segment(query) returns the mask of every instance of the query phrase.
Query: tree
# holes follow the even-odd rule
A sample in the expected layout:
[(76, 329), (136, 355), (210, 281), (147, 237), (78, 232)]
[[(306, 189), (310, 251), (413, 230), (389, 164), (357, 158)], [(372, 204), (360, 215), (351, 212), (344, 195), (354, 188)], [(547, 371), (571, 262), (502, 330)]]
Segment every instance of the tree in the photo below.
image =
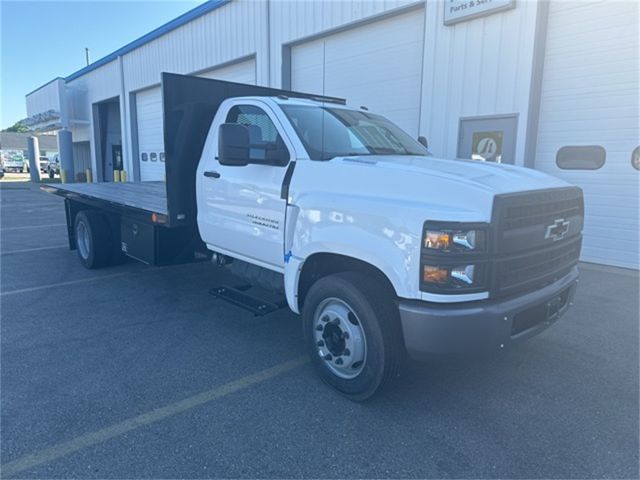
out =
[(19, 120), (21, 121), (17, 121), (14, 125), (3, 130), (1, 131), (4, 132), (9, 132), (26, 133), (30, 131), (23, 120)]

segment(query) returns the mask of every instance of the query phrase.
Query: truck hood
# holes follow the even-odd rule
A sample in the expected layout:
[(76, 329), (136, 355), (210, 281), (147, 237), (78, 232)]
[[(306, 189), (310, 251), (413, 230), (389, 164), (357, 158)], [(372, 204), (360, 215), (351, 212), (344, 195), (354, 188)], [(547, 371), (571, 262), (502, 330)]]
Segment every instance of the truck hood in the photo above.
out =
[(478, 190), (495, 195), (499, 194), (548, 188), (557, 188), (569, 186), (569, 184), (557, 178), (533, 169), (509, 165), (460, 159), (455, 160), (435, 157), (382, 155), (376, 156), (342, 157), (332, 160), (352, 165), (357, 164), (378, 169), (389, 178), (406, 175), (428, 177), (427, 183), (438, 182), (446, 182), (470, 190)]
[(570, 185), (559, 179), (532, 169), (520, 167), (466, 160), (456, 160), (433, 157), (380, 155), (376, 156), (361, 156), (337, 157), (327, 162), (313, 161), (302, 161), (294, 173), (290, 190), (292, 203), (310, 210), (321, 210), (330, 206), (331, 212), (341, 212), (346, 216), (357, 210), (371, 212), (376, 211), (387, 218), (402, 217), (408, 220), (412, 218), (412, 226), (406, 229), (413, 232), (427, 219), (444, 221), (483, 222), (490, 221), (495, 195), (566, 187)]

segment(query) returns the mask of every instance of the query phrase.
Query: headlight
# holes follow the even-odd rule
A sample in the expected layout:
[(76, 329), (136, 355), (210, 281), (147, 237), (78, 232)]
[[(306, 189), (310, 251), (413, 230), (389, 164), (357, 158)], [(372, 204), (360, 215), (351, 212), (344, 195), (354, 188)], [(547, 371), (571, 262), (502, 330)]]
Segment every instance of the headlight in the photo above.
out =
[(426, 249), (433, 250), (437, 250), (446, 252), (451, 251), (484, 251), (486, 248), (486, 234), (485, 230), (479, 229), (462, 230), (452, 229), (426, 229), (423, 244)]
[(427, 291), (441, 291), (444, 293), (447, 291), (454, 292), (458, 290), (463, 290), (467, 291), (485, 288), (485, 264), (469, 264), (450, 266), (423, 264), (422, 269), (422, 282)]
[(426, 292), (446, 294), (468, 293), (485, 291), (488, 287), (490, 275), (488, 223), (440, 222), (426, 222), (423, 229), (423, 239), (421, 253), (421, 268), (420, 272), (421, 290)]

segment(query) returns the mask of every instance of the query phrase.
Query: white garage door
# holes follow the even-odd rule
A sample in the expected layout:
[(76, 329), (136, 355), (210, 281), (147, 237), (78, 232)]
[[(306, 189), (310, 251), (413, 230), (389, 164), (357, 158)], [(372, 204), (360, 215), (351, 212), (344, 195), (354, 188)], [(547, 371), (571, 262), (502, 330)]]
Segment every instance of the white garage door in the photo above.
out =
[[(150, 181), (165, 180), (163, 126), (162, 103), (160, 86), (136, 93), (138, 144), (141, 181)], [(198, 75), (207, 78), (214, 78), (236, 82), (256, 84), (255, 60), (251, 59), (246, 61), (207, 71)]]
[(164, 161), (163, 122), (161, 92), (160, 87), (150, 89), (136, 93), (137, 118), (138, 128), (138, 144), (141, 181), (164, 180), (165, 176)]
[(364, 105), (372, 111), (384, 115), (413, 135), (417, 135), (419, 114), (421, 70), (422, 65), (424, 13), (421, 9), (294, 46), (291, 51), (291, 84), (292, 90), (343, 97), (350, 105), (358, 107)]
[[(582, 259), (586, 261), (636, 268), (639, 263), (638, 185), (640, 172), (631, 165), (632, 151), (640, 144), (639, 106), (639, 55), (637, 37), (639, 20), (637, 2), (551, 2), (545, 58), (536, 167), (579, 186), (584, 190), (586, 215)], [(562, 169), (556, 164), (558, 151), (565, 146), (598, 146), (603, 148), (581, 149), (563, 149), (560, 153), (560, 164), (565, 154), (566, 165), (577, 169)], [(597, 167), (603, 153), (607, 156), (601, 168), (589, 170), (583, 167)], [(572, 159), (572, 152), (578, 155)]]

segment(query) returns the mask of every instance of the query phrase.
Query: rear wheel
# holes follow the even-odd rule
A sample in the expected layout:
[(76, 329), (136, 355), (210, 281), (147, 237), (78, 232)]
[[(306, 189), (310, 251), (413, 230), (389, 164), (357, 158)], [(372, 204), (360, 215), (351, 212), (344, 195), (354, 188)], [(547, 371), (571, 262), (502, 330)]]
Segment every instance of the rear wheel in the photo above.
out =
[(48, 175), (50, 179), (53, 179), (55, 176), (54, 171), (50, 169), (48, 172)]
[(78, 213), (76, 217), (74, 230), (78, 255), (83, 266), (89, 269), (94, 269), (101, 268), (109, 264), (112, 253), (112, 237), (109, 223), (104, 215), (95, 211), (86, 210)]
[(322, 379), (352, 400), (363, 401), (370, 397), (399, 373), (404, 354), (398, 313), (391, 296), (379, 282), (366, 275), (355, 272), (346, 272), (325, 277), (316, 282), (307, 294), (303, 309), (303, 319), (306, 341), (313, 364)]

